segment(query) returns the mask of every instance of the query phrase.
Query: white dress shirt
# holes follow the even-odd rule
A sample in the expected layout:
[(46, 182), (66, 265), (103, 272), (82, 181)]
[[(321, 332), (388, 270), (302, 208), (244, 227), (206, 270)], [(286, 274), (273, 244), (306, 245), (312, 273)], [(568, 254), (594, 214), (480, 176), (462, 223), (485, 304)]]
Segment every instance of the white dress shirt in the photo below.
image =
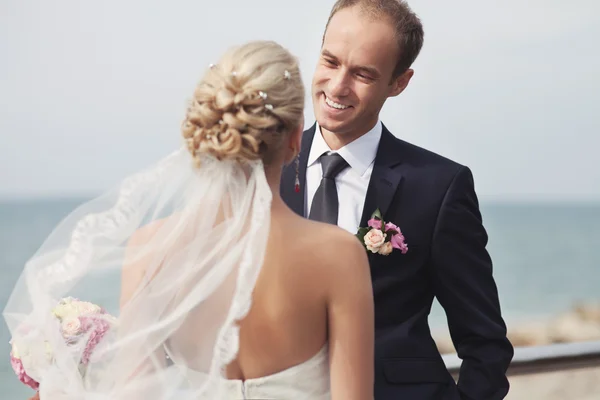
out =
[(319, 125), (317, 124), (315, 133), (308, 158), (306, 176), (306, 187), (305, 216), (309, 216), (313, 198), (320, 184), (322, 177), (322, 168), (319, 158), (323, 153), (338, 153), (350, 166), (338, 174), (335, 180), (339, 199), (338, 220), (338, 226), (354, 234), (358, 231), (367, 191), (379, 143), (382, 133), (382, 125), (379, 120), (376, 125), (367, 133), (335, 152), (333, 152), (323, 139)]

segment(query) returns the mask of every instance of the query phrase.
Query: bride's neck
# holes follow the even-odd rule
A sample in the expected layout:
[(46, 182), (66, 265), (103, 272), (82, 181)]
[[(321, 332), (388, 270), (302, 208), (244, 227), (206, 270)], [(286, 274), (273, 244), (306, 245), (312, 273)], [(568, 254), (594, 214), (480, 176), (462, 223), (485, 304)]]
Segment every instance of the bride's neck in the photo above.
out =
[(277, 213), (281, 211), (287, 210), (288, 208), (283, 200), (280, 195), (280, 184), (282, 173), (282, 166), (278, 168), (271, 167), (265, 169), (265, 175), (270, 188), (272, 193), (272, 204), (271, 208), (272, 212)]
[(264, 171), (266, 179), (273, 193), (279, 193), (280, 187), (280, 182), (282, 174), (282, 166), (275, 165), (271, 166), (267, 166)]

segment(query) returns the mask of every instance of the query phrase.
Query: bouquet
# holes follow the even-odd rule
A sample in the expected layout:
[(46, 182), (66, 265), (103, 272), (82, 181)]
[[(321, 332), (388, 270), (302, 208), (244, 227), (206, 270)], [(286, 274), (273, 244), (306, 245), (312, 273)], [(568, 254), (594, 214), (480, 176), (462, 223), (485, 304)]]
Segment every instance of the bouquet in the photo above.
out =
[(408, 246), (406, 243), (405, 238), (399, 227), (393, 223), (384, 221), (381, 213), (378, 208), (371, 216), (366, 227), (360, 227), (356, 235), (359, 239), (367, 251), (372, 253), (384, 255), (385, 256), (391, 254), (394, 249), (400, 250), (402, 254), (408, 253)]
[[(57, 321), (57, 325), (61, 335), (68, 347), (79, 352), (79, 363), (80, 371), (84, 376), (86, 367), (95, 348), (105, 335), (116, 323), (116, 319), (99, 306), (92, 303), (81, 301), (71, 297), (67, 297), (60, 300), (56, 307), (52, 308), (52, 315)], [(39, 382), (28, 375), (26, 368), (32, 361), (30, 349), (14, 339), (10, 341), (11, 347), (10, 358), (11, 366), (21, 382), (35, 390), (39, 390)], [(46, 350), (47, 361), (53, 361), (53, 350), (48, 340), (44, 340), (42, 344)]]

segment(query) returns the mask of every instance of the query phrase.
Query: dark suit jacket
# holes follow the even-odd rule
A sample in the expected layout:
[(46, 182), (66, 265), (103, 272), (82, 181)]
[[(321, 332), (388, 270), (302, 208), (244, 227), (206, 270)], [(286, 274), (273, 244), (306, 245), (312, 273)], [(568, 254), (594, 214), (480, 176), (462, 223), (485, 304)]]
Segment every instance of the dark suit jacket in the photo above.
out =
[[(410, 400), (457, 399), (491, 400), (504, 398), (510, 386), (505, 374), (513, 355), (513, 348), (506, 336), (506, 327), (501, 314), (497, 290), (492, 274), (492, 262), (486, 248), (488, 237), (483, 226), (471, 170), (441, 156), (396, 138), (384, 126), (366, 198), (360, 226), (365, 226), (373, 211), (379, 207), (385, 220), (395, 223), (402, 230), (409, 248), (406, 255), (397, 250), (386, 256), (369, 253), (375, 305), (375, 400), (406, 399)], [(435, 295), (446, 312), (452, 339), (458, 354), (463, 361), (457, 386), (448, 372), (431, 336), (427, 318)], [(306, 165), (315, 129), (315, 125), (304, 133), (300, 158), (300, 194), (294, 191), (295, 168), (293, 164), (284, 169), (281, 185), (281, 194), (288, 205), (300, 215), (304, 214)]]

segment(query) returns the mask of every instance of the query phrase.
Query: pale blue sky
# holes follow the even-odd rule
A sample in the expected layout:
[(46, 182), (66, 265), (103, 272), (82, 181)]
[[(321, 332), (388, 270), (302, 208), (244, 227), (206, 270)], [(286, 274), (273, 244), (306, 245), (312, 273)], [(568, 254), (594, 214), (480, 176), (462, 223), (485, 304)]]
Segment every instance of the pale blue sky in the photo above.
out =
[[(95, 194), (118, 182), (121, 178), (157, 160), (180, 144), (179, 126), (186, 102), (203, 70), (229, 46), (253, 39), (275, 39), (286, 46), (301, 59), (305, 82), (308, 87), (319, 50), (322, 31), (333, 1), (317, 0), (289, 1), (264, 0), (211, 2), (194, 0), (163, 1), (1, 0), (0, 13), (0, 197), (50, 195)], [(444, 1), (416, 0), (409, 2), (424, 22), (426, 37), (423, 52), (415, 65), (416, 75), (405, 93), (385, 105), (381, 119), (397, 136), (469, 165), (474, 171), (477, 191), (482, 199), (600, 200), (600, 165), (596, 160), (600, 146), (599, 96), (600, 90), (600, 3), (592, 0), (496, 0), (492, 1), (462, 0)], [(306, 111), (307, 125), (313, 122), (311, 103)]]

